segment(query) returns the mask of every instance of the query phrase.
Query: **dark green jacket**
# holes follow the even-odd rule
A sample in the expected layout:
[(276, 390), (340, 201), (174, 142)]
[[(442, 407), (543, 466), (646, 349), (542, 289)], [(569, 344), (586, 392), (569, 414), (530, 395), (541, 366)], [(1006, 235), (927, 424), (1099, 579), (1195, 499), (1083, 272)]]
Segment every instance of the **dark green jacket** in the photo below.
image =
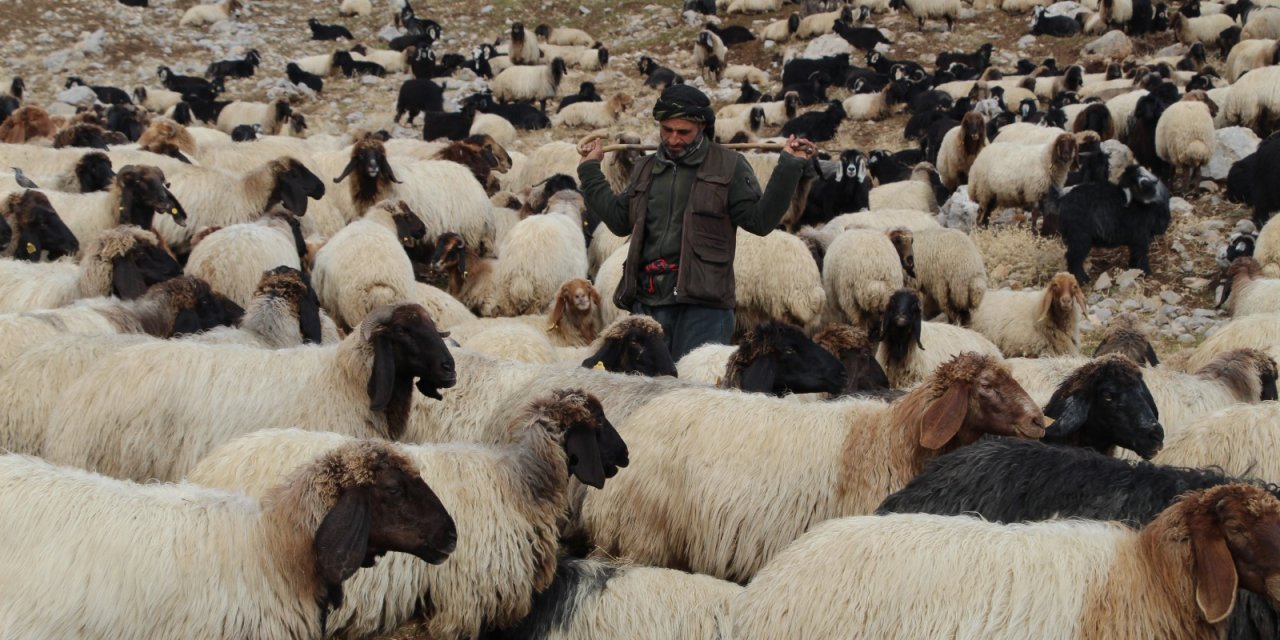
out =
[[(723, 203), (715, 205), (725, 224), (709, 226), (706, 220), (685, 221), (685, 215), (690, 206), (689, 198), (699, 172), (714, 143), (704, 139), (702, 145), (674, 163), (661, 151), (640, 161), (630, 177), (628, 186), (621, 195), (613, 193), (596, 160), (579, 164), (578, 172), (586, 204), (614, 234), (641, 236), (643, 245), (632, 250), (637, 264), (628, 264), (618, 292), (634, 291), (634, 296), (624, 295), (614, 303), (628, 309), (634, 300), (650, 306), (685, 303), (732, 308), (734, 303), (732, 265), (735, 240), (733, 227), (740, 227), (756, 235), (766, 235), (776, 227), (787, 210), (805, 168), (805, 160), (783, 153), (763, 195), (756, 176), (743, 156), (717, 147), (720, 153), (732, 153), (732, 174)], [(677, 286), (681, 276), (673, 271), (649, 277), (643, 274), (644, 266), (659, 259), (686, 265), (689, 271), (704, 264), (695, 265), (688, 255), (682, 258), (685, 231), (691, 221), (696, 229), (715, 229), (711, 234), (696, 234), (688, 246), (705, 261), (704, 250), (714, 264), (722, 256), (728, 256), (727, 273), (717, 274), (714, 267), (698, 271), (713, 274), (714, 282), (692, 281), (683, 293)], [(643, 197), (647, 201), (642, 228), (631, 216), (632, 198)], [(645, 194), (639, 191), (645, 165), (653, 163), (650, 187)]]

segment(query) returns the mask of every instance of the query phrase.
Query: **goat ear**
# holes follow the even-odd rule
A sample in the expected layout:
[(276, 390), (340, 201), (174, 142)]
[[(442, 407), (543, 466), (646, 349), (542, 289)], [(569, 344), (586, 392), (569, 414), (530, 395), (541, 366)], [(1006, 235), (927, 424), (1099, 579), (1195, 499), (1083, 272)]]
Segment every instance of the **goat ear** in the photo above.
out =
[(1196, 602), (1207, 622), (1211, 624), (1215, 624), (1225, 619), (1230, 613), (1234, 606), (1238, 582), (1238, 578), (1235, 566), (1224, 536), (1218, 525), (1206, 528), (1191, 527), (1191, 542), (1194, 558), (1195, 574)]
[(391, 182), (396, 183), (401, 183), (401, 181), (397, 179), (393, 172), (385, 153), (379, 154), (378, 161), (380, 171), (386, 175)]
[(549, 316), (547, 330), (551, 330), (558, 326), (563, 317), (566, 305), (571, 294), (570, 290), (563, 290), (556, 297), (553, 308)]
[(367, 392), (370, 398), (370, 410), (376, 412), (386, 411), (392, 396), (396, 374), (396, 369), (393, 349), (388, 339), (380, 335), (376, 335), (371, 338), (374, 354), (371, 375), (368, 383)]
[(362, 565), (367, 552), (367, 544), (371, 521), (368, 490), (360, 487), (353, 487), (344, 492), (325, 516), (315, 532), (313, 549), (316, 559), (316, 566), (322, 580), (329, 587), (334, 607), (341, 606), (342, 596), (341, 583), (355, 573)]
[(1056, 286), (1052, 282), (1042, 294), (1041, 301), (1037, 318), (1041, 321), (1048, 317), (1050, 313), (1057, 296)]
[(773, 393), (777, 370), (777, 363), (768, 357), (758, 357), (748, 365), (740, 374), (740, 388), (744, 391), (766, 393)]
[(570, 473), (584, 484), (599, 489), (604, 487), (606, 476), (603, 466), (597, 435), (595, 431), (583, 425), (573, 425), (565, 435), (564, 445)]
[(196, 311), (192, 309), (183, 309), (177, 313), (174, 323), (172, 336), (195, 334), (203, 330), (201, 319)]
[(146, 291), (147, 287), (141, 271), (135, 263), (133, 255), (124, 255), (112, 260), (112, 293), (122, 299), (131, 299), (139, 297)]
[(340, 183), (355, 169), (358, 163), (358, 158), (354, 155), (342, 171), (340, 175), (333, 180), (334, 183)]
[(921, 341), (922, 337), (922, 311), (918, 309), (914, 316), (912, 326), (912, 338), (916, 343), (919, 350), (924, 351), (925, 349)]
[(304, 343), (320, 344), (322, 340), (322, 326), (317, 295), (310, 283), (310, 279), (304, 272), (303, 280), (306, 285), (306, 293), (300, 301), (298, 310), (300, 331), (302, 335)]
[(1056, 391), (1044, 409), (1044, 414), (1055, 421), (1049, 428), (1054, 433), (1048, 434), (1055, 439), (1069, 436), (1080, 430), (1087, 420), (1091, 407), (1091, 402), (1087, 395), (1088, 390), (1077, 393), (1060, 395)]
[(942, 396), (931, 403), (922, 416), (920, 428), (920, 445), (926, 449), (935, 450), (940, 449), (956, 435), (962, 427), (967, 414), (969, 390), (969, 384), (965, 382), (958, 382), (952, 384)]

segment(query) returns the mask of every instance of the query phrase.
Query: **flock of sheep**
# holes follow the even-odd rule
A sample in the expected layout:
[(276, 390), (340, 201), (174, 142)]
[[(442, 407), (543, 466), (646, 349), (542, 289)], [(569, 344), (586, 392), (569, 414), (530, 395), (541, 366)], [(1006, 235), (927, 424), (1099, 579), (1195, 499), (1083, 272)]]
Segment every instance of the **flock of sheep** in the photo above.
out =
[[(698, 34), (675, 56), (617, 54), (582, 29), (514, 22), (482, 43), (445, 40), (451, 24), (418, 15), (408, 1), (345, 0), (305, 24), (329, 54), (295, 55), (255, 49), (187, 76), (161, 65), (155, 86), (120, 88), (75, 76), (48, 88), (15, 76), (0, 105), (0, 415), (0, 638), (1007, 638), (1276, 638), (1280, 618), (1280, 439), (1280, 231), (1274, 131), (1280, 122), (1280, 3), (1124, 0), (1045, 2), (875, 1), (688, 0), (683, 8)], [(593, 132), (627, 144), (602, 163), (617, 192), (655, 132), (647, 111), (660, 89), (676, 81), (706, 86), (719, 107), (712, 135), (721, 142), (758, 142), (796, 133), (824, 143), (778, 231), (736, 238), (736, 344), (702, 346), (674, 363), (657, 322), (612, 307), (629, 242), (602, 228), (577, 191), (578, 138)], [(1247, 126), (1265, 140), (1231, 169), (1226, 193), (1251, 208), (1260, 233), (1233, 238), (1222, 258), (1223, 306), (1235, 318), (1197, 347), (1160, 355), (1135, 315), (1117, 316), (1092, 354), (1081, 352), (1091, 249), (1127, 246), (1130, 266), (1149, 272), (1152, 243), (1170, 227), (1173, 193), (1194, 193), (1223, 126)], [(1121, 30), (1139, 42), (1171, 36), (1184, 45), (1176, 55), (1031, 61), (998, 71), (991, 44), (922, 61), (889, 58), (895, 46), (876, 21), (905, 29), (960, 29), (973, 10), (1033, 15), (1032, 33), (1048, 37)], [(1022, 224), (1065, 245), (1060, 271), (1037, 288), (995, 290), (971, 227)], [(341, 75), (400, 87), (385, 130), (333, 135), (308, 110)], [(830, 149), (864, 122), (894, 117), (904, 124), (900, 149)], [(185, 31), (254, 17), (253, 4), (226, 0), (187, 8), (176, 24)], [(264, 102), (231, 99), (254, 74), (282, 74), (304, 92)], [(768, 40), (778, 62), (766, 69), (735, 61), (735, 46)], [(385, 48), (351, 42), (390, 24), (400, 34)], [(778, 162), (777, 153), (745, 154), (763, 184)], [(968, 203), (964, 228), (943, 228), (940, 207)], [(805, 41), (818, 39), (830, 55), (804, 56)], [(80, 110), (46, 95), (87, 95)]]

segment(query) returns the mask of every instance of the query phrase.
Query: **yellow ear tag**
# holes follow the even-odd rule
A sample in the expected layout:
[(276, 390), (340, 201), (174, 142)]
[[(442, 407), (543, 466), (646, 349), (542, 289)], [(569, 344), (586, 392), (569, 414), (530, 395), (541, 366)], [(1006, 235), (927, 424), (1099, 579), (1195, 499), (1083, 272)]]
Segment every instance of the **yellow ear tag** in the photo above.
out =
[(596, 364), (593, 368), (593, 369), (600, 370), (605, 370), (606, 368), (603, 362), (599, 360)]
[(26, 245), (26, 250), (28, 254), (34, 254), (38, 251), (36, 247), (33, 243), (29, 242)]
[(171, 208), (170, 213), (172, 215), (176, 216), (179, 212), (177, 208)]

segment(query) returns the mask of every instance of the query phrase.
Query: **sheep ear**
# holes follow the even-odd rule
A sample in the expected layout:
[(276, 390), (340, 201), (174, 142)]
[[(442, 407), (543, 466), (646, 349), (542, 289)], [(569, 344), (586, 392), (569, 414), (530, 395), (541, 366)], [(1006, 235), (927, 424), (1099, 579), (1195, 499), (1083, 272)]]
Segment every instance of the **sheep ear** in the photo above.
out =
[(280, 190), (281, 202), (287, 210), (298, 216), (305, 215), (308, 204), (308, 197), (303, 186), (299, 184), (297, 179), (286, 175), (280, 177)]
[(926, 449), (935, 450), (939, 449), (949, 442), (960, 430), (967, 416), (969, 384), (965, 382), (953, 383), (942, 396), (931, 403), (922, 416), (920, 428), (920, 445)]
[[(1159, 365), (1159, 361), (1156, 353), (1152, 345), (1149, 342), (1146, 346), (1146, 360), (1148, 365), (1154, 367)], [(1270, 399), (1276, 399), (1275, 397)]]
[(623, 347), (620, 340), (605, 340), (599, 351), (594, 354), (583, 361), (581, 366), (590, 369), (603, 369), (612, 371), (617, 369), (620, 360)]
[(759, 357), (750, 363), (742, 372), (740, 378), (740, 388), (744, 391), (766, 393), (773, 393), (777, 369), (776, 363), (771, 358)]
[(914, 316), (912, 327), (912, 337), (916, 343), (919, 350), (924, 351), (925, 349), (921, 341), (922, 337), (922, 312), (917, 312)]
[(122, 299), (132, 299), (141, 296), (147, 289), (142, 273), (130, 255), (114, 258), (112, 262), (112, 293)]
[(392, 170), (388, 160), (385, 154), (380, 154), (379, 157), (378, 162), (380, 169), (388, 178), (392, 183), (401, 183), (401, 181), (397, 179)]
[(372, 369), (367, 389), (370, 400), (370, 410), (376, 412), (381, 412), (386, 410), (390, 402), (394, 387), (396, 369), (393, 350), (389, 340), (378, 334), (371, 339), (374, 353)]
[(584, 425), (573, 425), (565, 435), (564, 447), (566, 454), (570, 473), (584, 484), (599, 489), (603, 488), (606, 476), (603, 466), (597, 435), (595, 431)]
[(1059, 395), (1059, 390), (1054, 393), (1048, 404), (1044, 408), (1044, 415), (1054, 419), (1054, 423), (1049, 427), (1049, 438), (1054, 440), (1073, 435), (1082, 428), (1087, 420), (1091, 406), (1091, 402), (1083, 392), (1067, 395)]
[(304, 273), (302, 277), (307, 289), (305, 294), (299, 302), (298, 310), (300, 331), (302, 335), (304, 343), (320, 344), (322, 340), (322, 326), (317, 295), (311, 285), (309, 276)]
[(1051, 284), (1043, 293), (1041, 297), (1041, 303), (1039, 308), (1039, 312), (1037, 317), (1039, 321), (1043, 321), (1049, 316), (1053, 304), (1056, 299), (1056, 294), (1055, 287)]
[(570, 291), (562, 291), (556, 298), (551, 313), (549, 314), (547, 330), (551, 330), (558, 326), (563, 317)]
[(1225, 619), (1230, 613), (1234, 606), (1238, 582), (1238, 578), (1233, 559), (1227, 546), (1225, 537), (1216, 524), (1206, 530), (1196, 527), (1191, 527), (1191, 540), (1194, 558), (1195, 570), (1196, 602), (1208, 623), (1215, 624)]
[(367, 542), (371, 524), (368, 490), (361, 487), (353, 487), (344, 492), (322, 520), (315, 533), (313, 549), (316, 557), (316, 566), (322, 580), (329, 589), (332, 603), (335, 607), (342, 606), (341, 583), (354, 574), (362, 565), (367, 552)]
[(194, 334), (201, 332), (203, 328), (201, 320), (198, 313), (193, 309), (183, 309), (177, 313), (174, 323), (172, 335), (174, 336)]
[(353, 156), (349, 162), (338, 177), (333, 180), (335, 184), (343, 181), (357, 166), (357, 157)]

